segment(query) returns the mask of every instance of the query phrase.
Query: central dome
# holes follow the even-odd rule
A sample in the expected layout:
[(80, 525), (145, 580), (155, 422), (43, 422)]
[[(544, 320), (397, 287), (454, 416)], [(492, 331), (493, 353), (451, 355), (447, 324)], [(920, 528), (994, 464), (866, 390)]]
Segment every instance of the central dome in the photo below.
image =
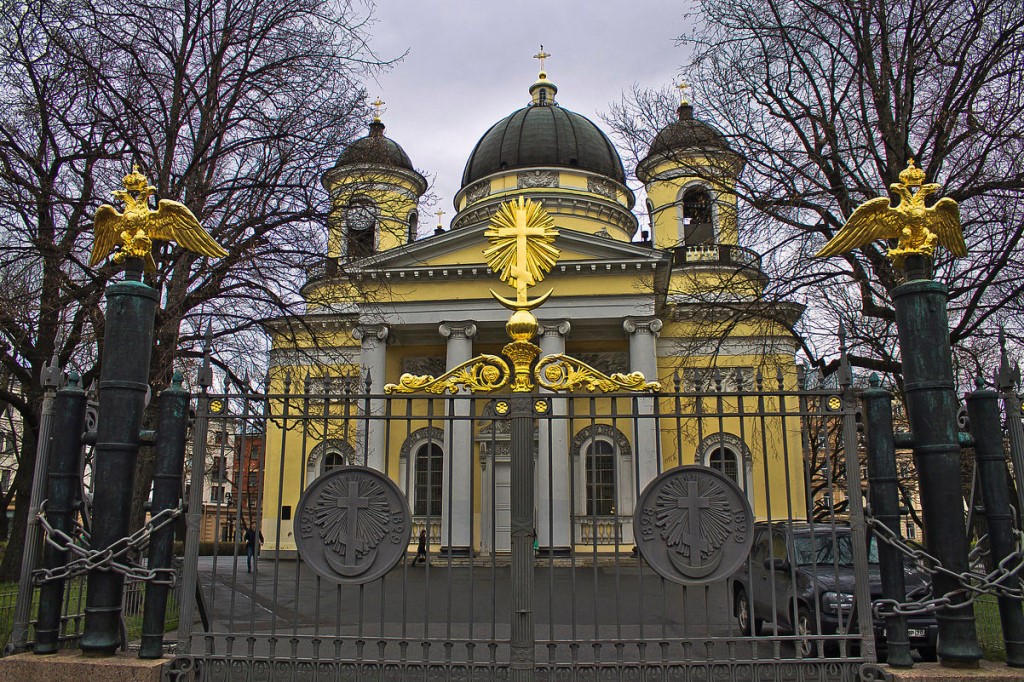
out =
[(556, 105), (541, 105), (533, 104), (517, 110), (491, 127), (479, 141), (468, 159), (462, 179), (462, 187), (490, 174), (514, 168), (545, 166), (575, 168), (601, 174), (625, 185), (625, 174), (621, 160), (611, 141), (595, 124), (585, 117)]

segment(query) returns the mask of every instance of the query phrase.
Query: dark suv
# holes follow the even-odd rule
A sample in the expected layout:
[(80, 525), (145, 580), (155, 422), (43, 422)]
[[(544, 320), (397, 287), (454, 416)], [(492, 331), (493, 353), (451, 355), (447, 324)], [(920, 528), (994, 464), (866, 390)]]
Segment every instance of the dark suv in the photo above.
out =
[[(829, 635), (856, 630), (854, 607), (854, 578), (852, 534), (847, 525), (778, 522), (771, 524), (760, 522), (755, 525), (753, 544), (749, 561), (732, 578), (734, 610), (741, 632), (755, 635), (760, 634), (766, 622), (807, 638), (799, 641), (803, 655), (814, 655), (818, 643), (810, 637), (816, 634)], [(937, 631), (934, 615), (910, 618), (909, 624), (910, 643), (925, 660), (934, 660)], [(876, 541), (872, 537), (869, 549), (869, 583), (872, 600), (881, 598), (881, 592)], [(906, 568), (907, 591), (912, 592), (924, 584), (924, 575), (911, 567)], [(874, 626), (876, 641), (881, 654), (885, 649), (885, 630), (883, 622), (876, 619)]]

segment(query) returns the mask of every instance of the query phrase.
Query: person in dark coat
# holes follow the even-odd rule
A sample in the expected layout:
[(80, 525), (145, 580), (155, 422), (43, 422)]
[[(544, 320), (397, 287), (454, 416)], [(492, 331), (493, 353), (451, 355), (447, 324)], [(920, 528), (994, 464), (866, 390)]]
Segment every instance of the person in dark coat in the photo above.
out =
[[(251, 527), (247, 527), (244, 534), (246, 550), (247, 568), (247, 572), (251, 573), (253, 569), (253, 565), (257, 552), (257, 531)], [(258, 536), (259, 545), (263, 545), (264, 537), (260, 530)]]
[(425, 529), (422, 529), (419, 533), (417, 554), (412, 563), (413, 567), (421, 560), (421, 557), (426, 564), (427, 556), (427, 534)]

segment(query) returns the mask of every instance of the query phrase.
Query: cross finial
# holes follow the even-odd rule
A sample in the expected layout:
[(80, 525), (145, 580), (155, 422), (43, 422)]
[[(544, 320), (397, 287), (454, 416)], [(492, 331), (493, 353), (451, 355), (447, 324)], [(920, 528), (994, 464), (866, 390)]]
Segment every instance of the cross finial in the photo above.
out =
[(375, 108), (374, 117), (374, 122), (380, 122), (381, 107), (386, 103), (379, 98), (379, 95), (376, 100), (370, 103)]
[(532, 56), (534, 59), (538, 59), (540, 64), (540, 73), (545, 73), (544, 60), (552, 55), (544, 51), (543, 44), (540, 47), (540, 52)]
[(442, 216), (446, 214), (446, 212), (440, 209), (434, 214), (437, 216), (438, 220), (438, 225), (437, 223), (438, 228), (442, 228)]
[(681, 80), (676, 87), (680, 90), (681, 105), (689, 105), (688, 96), (688, 90), (690, 85), (686, 80)]

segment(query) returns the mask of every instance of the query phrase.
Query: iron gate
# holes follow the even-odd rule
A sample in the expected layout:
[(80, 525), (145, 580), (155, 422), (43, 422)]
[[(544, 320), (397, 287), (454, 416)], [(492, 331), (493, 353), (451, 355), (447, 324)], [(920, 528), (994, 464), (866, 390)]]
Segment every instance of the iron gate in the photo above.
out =
[[(734, 367), (722, 370), (679, 370), (670, 389), (653, 396), (576, 394), (388, 396), (352, 377), (276, 377), (273, 393), (201, 393), (194, 425), (191, 486), (204, 486), (203, 515), (191, 506), (182, 590), (202, 596), (197, 605), (183, 599), (174, 670), (206, 680), (461, 679), (855, 679), (860, 664), (874, 659), (874, 628), (855, 625), (869, 620), (869, 554), (861, 509), (861, 474), (857, 451), (853, 387), (798, 389), (799, 377)], [(679, 584), (661, 577), (635, 550), (633, 507), (650, 478), (678, 465), (695, 463), (717, 469), (741, 488), (757, 518), (754, 547), (739, 572), (702, 584)], [(296, 557), (293, 526), (299, 494), (314, 480), (339, 468), (371, 464), (400, 486), (412, 511), (412, 539), (403, 560), (379, 579), (359, 585), (327, 581)], [(250, 559), (243, 537), (247, 526), (264, 542)], [(426, 534), (426, 562), (416, 560), (420, 530)], [(857, 589), (833, 587), (852, 571)], [(214, 529), (211, 542), (199, 542), (202, 527)], [(208, 625), (201, 626), (195, 606), (203, 611)]]

